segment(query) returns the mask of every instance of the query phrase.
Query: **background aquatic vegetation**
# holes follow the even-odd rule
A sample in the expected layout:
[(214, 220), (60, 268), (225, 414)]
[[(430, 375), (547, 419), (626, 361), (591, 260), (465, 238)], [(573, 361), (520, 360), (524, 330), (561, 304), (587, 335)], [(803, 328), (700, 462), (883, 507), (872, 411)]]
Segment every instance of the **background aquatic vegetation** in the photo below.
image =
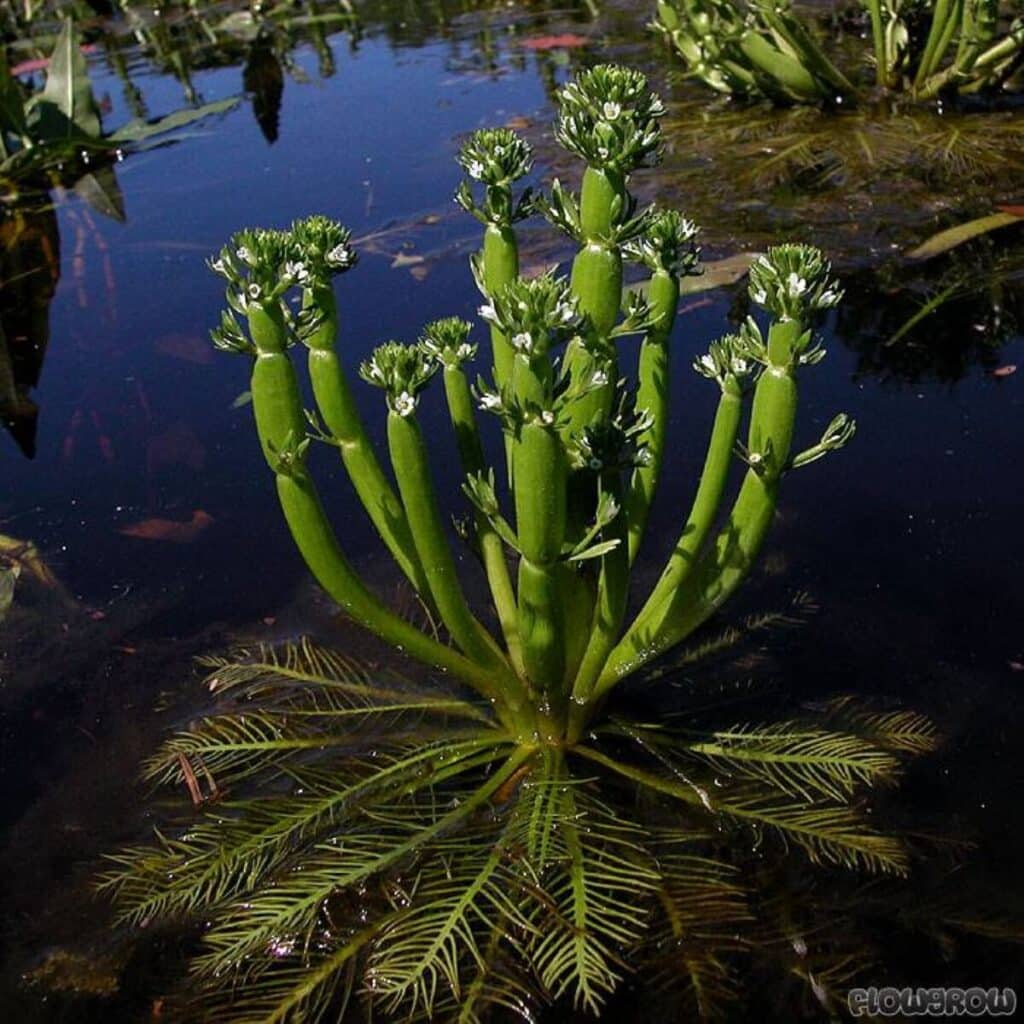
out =
[[(868, 31), (852, 34), (854, 39), (871, 38), (870, 46), (846, 67), (834, 63), (836, 48), (810, 17), (802, 17), (788, 4), (718, 0), (660, 0), (653, 28), (660, 31), (687, 65), (689, 73), (717, 91), (744, 98), (765, 98), (778, 104), (805, 103), (831, 105), (866, 103), (891, 95), (915, 103), (958, 94), (1012, 92), (1019, 87), (1020, 60), (1024, 47), (1024, 23), (1015, 4), (989, 0), (968, 0), (964, 3), (926, 2), (906, 4), (864, 0), (860, 14)], [(867, 69), (873, 68), (873, 82), (864, 81)], [(838, 18), (830, 28), (846, 27)]]

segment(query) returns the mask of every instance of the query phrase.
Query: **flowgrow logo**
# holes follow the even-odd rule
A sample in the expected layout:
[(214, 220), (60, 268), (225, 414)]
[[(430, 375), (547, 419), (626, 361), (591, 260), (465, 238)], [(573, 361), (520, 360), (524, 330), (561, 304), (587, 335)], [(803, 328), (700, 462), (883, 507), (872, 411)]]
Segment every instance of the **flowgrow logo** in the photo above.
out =
[(973, 1017), (994, 1016), (1008, 1016), (1015, 1013), (1017, 1005), (1016, 991), (1011, 988), (920, 988), (871, 987), (850, 989), (847, 999), (849, 1011), (853, 1017), (870, 1016), (969, 1016)]

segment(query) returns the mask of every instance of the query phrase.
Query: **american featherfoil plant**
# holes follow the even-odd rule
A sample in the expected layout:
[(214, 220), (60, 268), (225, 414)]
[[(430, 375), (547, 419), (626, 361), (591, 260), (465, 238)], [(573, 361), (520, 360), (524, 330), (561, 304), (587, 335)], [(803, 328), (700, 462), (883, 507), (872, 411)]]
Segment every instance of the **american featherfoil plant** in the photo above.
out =
[[(194, 964), (199, 997), (182, 1015), (222, 1021), (271, 1022), (351, 1019), (477, 1021), (508, 1013), (531, 1019), (551, 1003), (595, 1014), (630, 971), (653, 961), (707, 1016), (736, 986), (733, 957), (757, 911), (756, 874), (741, 870), (735, 850), (789, 850), (819, 866), (902, 875), (910, 864), (905, 843), (873, 827), (863, 805), (869, 789), (895, 779), (903, 759), (934, 747), (933, 726), (913, 713), (862, 708), (840, 699), (768, 724), (737, 720), (734, 708), (710, 712), (686, 687), (673, 693), (674, 709), (639, 717), (609, 703), (624, 682), (667, 673), (665, 659), (726, 602), (751, 570), (774, 517), (783, 476), (845, 445), (854, 424), (841, 414), (808, 449), (794, 447), (799, 377), (823, 357), (811, 324), (842, 295), (821, 252), (804, 245), (779, 245), (752, 265), (748, 292), (763, 314), (714, 342), (692, 367), (720, 395), (691, 509), (678, 517), (678, 540), (657, 582), (631, 615), (630, 580), (660, 476), (671, 463), (668, 432), (673, 327), (682, 275), (698, 273), (697, 228), (675, 210), (636, 208), (629, 176), (659, 158), (661, 104), (639, 72), (597, 65), (561, 89), (557, 140), (586, 164), (579, 195), (557, 181), (543, 197), (517, 183), (532, 170), (530, 147), (507, 128), (475, 131), (458, 156), (467, 176), (455, 198), (483, 227), (482, 249), (472, 258), (491, 363), (488, 377), (469, 375), (478, 347), (471, 323), (449, 318), (426, 325), (419, 341), (383, 343), (359, 368), (361, 379), (384, 392), (387, 463), (369, 441), (341, 355), (334, 279), (357, 263), (347, 230), (318, 215), (283, 230), (241, 230), (210, 264), (229, 284), (216, 346), (249, 358), (255, 427), (291, 533), (314, 576), (350, 618), (430, 670), (414, 682), (307, 642), (208, 660), (215, 708), (167, 743), (147, 766), (151, 780), (190, 787), (200, 808), (182, 829), (117, 855), (101, 886), (117, 899), (124, 921), (201, 921), (201, 950)], [(341, 548), (307, 464), (314, 443), (335, 447), (369, 519), (431, 620), (422, 629), (371, 592)], [(420, 410), (424, 391), (441, 383), (473, 520), (463, 532), (493, 598), (493, 617), (471, 607), (434, 485)], [(515, 226), (540, 212), (579, 244), (570, 275), (520, 275)], [(315, 409), (305, 411), (292, 354), (305, 352)], [(502, 431), (495, 466), (481, 438), (481, 416), (495, 417)], [(623, 290), (627, 260), (647, 268), (646, 288)]]
[[(833, 60), (834, 52), (810, 18), (796, 14), (788, 0), (659, 0), (654, 28), (662, 33), (685, 62), (690, 74), (717, 91), (739, 97), (764, 98), (777, 103), (804, 103), (834, 105), (863, 103), (889, 96), (916, 102), (934, 101), (944, 96), (1019, 90), (1024, 44), (1024, 16), (1013, 0), (858, 0), (871, 39), (861, 67), (843, 70)], [(861, 71), (874, 69), (870, 81)]]

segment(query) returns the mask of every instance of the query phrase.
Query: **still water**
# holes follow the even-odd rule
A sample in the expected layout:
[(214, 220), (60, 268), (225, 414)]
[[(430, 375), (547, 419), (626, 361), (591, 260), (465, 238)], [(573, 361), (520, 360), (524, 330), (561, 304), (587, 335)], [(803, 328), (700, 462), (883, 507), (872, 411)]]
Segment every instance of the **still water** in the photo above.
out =
[[(0, 628), (0, 857), (4, 912), (0, 996), (19, 1020), (85, 1020), (68, 1004), (18, 982), (46, 954), (63, 947), (102, 951), (107, 910), (88, 893), (97, 856), (138, 832), (144, 805), (135, 770), (196, 685), (191, 657), (241, 638), (275, 639), (330, 626), (330, 609), (312, 587), (285, 531), (251, 424), (245, 362), (214, 351), (206, 339), (222, 305), (222, 288), (203, 260), (243, 225), (282, 226), (319, 211), (351, 227), (361, 254), (359, 267), (338, 281), (344, 359), (352, 366), (388, 337), (411, 341), (427, 319), (472, 313), (478, 301), (465, 260), (476, 243), (474, 224), (448, 201), (460, 177), (453, 157), (465, 132), (502, 123), (524, 128), (540, 148), (537, 181), (551, 177), (543, 157), (552, 90), (577, 66), (614, 56), (645, 68), (657, 90), (689, 104), (702, 94), (669, 77), (673, 65), (643, 30), (646, 6), (621, 3), (467, 6), (365, 4), (361, 27), (293, 37), (254, 60), (250, 43), (192, 67), (187, 85), (132, 39), (119, 48), (130, 90), (100, 47), (89, 58), (94, 87), (111, 125), (128, 119), (140, 93), (151, 117), (193, 102), (240, 98), (232, 112), (192, 126), (171, 144), (129, 154), (113, 167), (123, 199), (124, 220), (103, 216), (74, 193), (54, 192), (54, 209), (36, 214), (33, 228), (47, 241), (46, 273), (59, 274), (49, 310), (49, 339), (37, 387), (38, 423), (30, 442), (15, 429), (1, 437), (0, 533), (33, 541), (67, 595), (29, 594)], [(803, 240), (836, 247), (848, 290), (846, 310), (823, 327), (830, 358), (806, 377), (800, 434), (811, 444), (839, 409), (855, 415), (860, 429), (850, 448), (789, 479), (764, 566), (729, 615), (776, 608), (805, 592), (818, 610), (799, 630), (758, 644), (756, 668), (795, 704), (849, 691), (902, 703), (933, 715), (947, 740), (894, 798), (915, 826), (974, 843), (969, 872), (1009, 915), (1022, 911), (1020, 798), (1024, 670), (1024, 540), (1019, 450), (1024, 426), (1024, 353), (1019, 282), (977, 287), (892, 345), (892, 332), (915, 310), (922, 277), (883, 267), (887, 254), (852, 230), (848, 217), (807, 224)], [(678, 531), (678, 509), (690, 493), (714, 396), (685, 370), (677, 383), (675, 446), (644, 558), (653, 574)], [(948, 949), (924, 944), (903, 984), (1013, 984), (1017, 956), (966, 947), (950, 936)], [(339, 532), (369, 577), (385, 587), (395, 584), (328, 451), (316, 462)], [(740, 313), (739, 292), (724, 287), (687, 300), (675, 332), (682, 367)], [(748, 184), (746, 200), (711, 209), (705, 256), (723, 258), (761, 240), (748, 211), (771, 200)], [(674, 149), (674, 170), (648, 189), (683, 209), (711, 170)], [(144, 1020), (155, 989), (140, 980), (116, 1004), (126, 1020)], [(435, 464), (439, 494), (458, 493), (452, 459)], [(368, 423), (383, 424), (378, 394), (358, 389)], [(913, 211), (921, 239), (941, 224), (940, 210)], [(535, 262), (563, 258), (537, 232)], [(434, 394), (428, 428), (445, 426)], [(978, 257), (994, 260), (1006, 239)]]

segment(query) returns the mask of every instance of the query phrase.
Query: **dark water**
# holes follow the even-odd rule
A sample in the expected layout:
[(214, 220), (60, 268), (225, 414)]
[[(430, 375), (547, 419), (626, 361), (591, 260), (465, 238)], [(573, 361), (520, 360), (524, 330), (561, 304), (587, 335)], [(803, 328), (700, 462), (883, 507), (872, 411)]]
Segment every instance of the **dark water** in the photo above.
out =
[[(25, 457), (12, 436), (1, 436), (0, 533), (33, 540), (74, 602), (31, 592), (0, 629), (0, 834), (5, 913), (1, 991), (19, 1020), (79, 1019), (16, 981), (50, 950), (78, 941), (102, 950), (105, 910), (86, 889), (96, 856), (137, 829), (143, 795), (133, 784), (136, 765), (175, 716), (152, 711), (159, 702), (181, 708), (195, 682), (189, 658), (239, 637), (275, 638), (325, 624), (330, 612), (313, 592), (281, 522), (246, 406), (232, 407), (247, 385), (245, 362), (212, 351), (205, 338), (221, 307), (221, 285), (202, 263), (235, 229), (252, 224), (279, 226), (311, 212), (327, 212), (362, 238), (360, 266), (339, 281), (344, 355), (351, 366), (386, 338), (412, 339), (429, 318), (471, 314), (478, 301), (464, 258), (474, 243), (474, 225), (448, 202), (459, 177), (453, 158), (461, 135), (477, 127), (520, 121), (542, 142), (552, 89), (575, 65), (615, 53), (646, 67), (661, 90), (670, 65), (641, 29), (647, 12), (622, 2), (550, 11), (535, 3), (460, 14), (440, 22), (425, 5), (368, 5), (362, 32), (336, 31), (315, 44), (299, 35), (260, 66), (244, 46), (221, 66), (193, 67), (189, 85), (204, 102), (240, 95), (239, 107), (168, 146), (130, 155), (114, 168), (124, 197), (125, 222), (102, 217), (74, 194), (56, 193), (56, 209), (34, 221), (59, 266), (45, 359), (33, 399), (40, 405), (33, 460)], [(927, 291), (920, 274), (885, 273), (865, 248), (845, 255), (848, 309), (824, 327), (830, 357), (805, 375), (800, 434), (810, 444), (837, 410), (855, 415), (860, 431), (847, 451), (791, 475), (765, 562), (736, 611), (783, 606), (796, 591), (809, 591), (821, 612), (772, 655), (776, 682), (799, 701), (850, 691), (894, 699), (933, 715), (950, 740), (942, 752), (916, 768), (902, 797), (924, 822), (978, 843), (973, 867), (1001, 895), (1002, 911), (1021, 903), (1021, 688), (1024, 684), (1024, 540), (1019, 450), (1024, 426), (1024, 344), (1018, 326), (1020, 286), (977, 287), (896, 345), (885, 344)], [(678, 376), (674, 451), (644, 560), (653, 574), (672, 542), (697, 469), (714, 395), (685, 369)], [(343, 539), (372, 579), (394, 583), (328, 450), (316, 463)], [(725, 289), (691, 302), (676, 328), (680, 367), (742, 311)], [(183, 85), (130, 45), (125, 66), (153, 116), (184, 104)], [(99, 52), (91, 60), (97, 94), (109, 98), (109, 124), (127, 120), (129, 95)], [(952, 959), (978, 984), (1006, 984), (1005, 959), (973, 959), (961, 949)], [(743, 245), (743, 221), (709, 223), (709, 256), (727, 255)], [(952, 970), (926, 953), (907, 984), (942, 984)], [(123, 533), (156, 518), (179, 524), (175, 542)], [(567, 50), (531, 50), (521, 42), (567, 32), (589, 42)], [(1009, 239), (981, 248), (973, 275), (982, 279)], [(451, 460), (436, 464), (439, 493), (457, 492)], [(368, 420), (381, 424), (379, 395), (359, 387)], [(437, 431), (444, 425), (435, 395), (425, 414)], [(686, 188), (661, 185), (679, 205), (686, 209)]]

